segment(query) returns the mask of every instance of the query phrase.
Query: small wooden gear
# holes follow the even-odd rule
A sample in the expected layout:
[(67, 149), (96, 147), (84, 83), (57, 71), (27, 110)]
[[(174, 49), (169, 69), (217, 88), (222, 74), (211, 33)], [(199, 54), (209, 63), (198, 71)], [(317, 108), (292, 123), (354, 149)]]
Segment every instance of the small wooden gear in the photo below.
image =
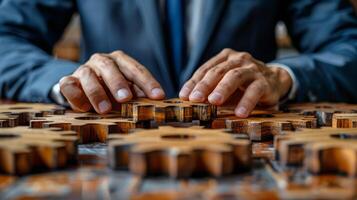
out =
[(232, 134), (228, 134), (221, 130), (215, 130), (203, 129), (199, 127), (183, 128), (178, 128), (163, 126), (158, 129), (143, 130), (127, 135), (111, 135), (108, 145), (109, 150), (108, 154), (111, 168), (116, 169), (128, 169), (135, 174), (143, 176), (163, 175), (175, 178), (185, 178), (197, 175), (209, 175), (217, 177), (233, 173), (239, 171), (250, 169), (251, 163), (252, 151), (250, 141), (246, 139), (241, 139)]
[(64, 167), (73, 162), (77, 153), (77, 138), (74, 131), (61, 131), (55, 128), (47, 129), (33, 129), (22, 126), (18, 127), (10, 128), (0, 128), (0, 169), (1, 173), (21, 175), (42, 170), (50, 170)]
[(8, 116), (12, 118), (17, 118), (16, 122), (17, 123), (12, 126), (20, 125), (21, 126), (28, 126), (31, 119), (35, 118), (36, 117), (43, 117), (49, 115), (60, 115), (65, 113), (65, 109), (56, 105), (50, 104), (28, 103), (17, 103), (15, 104), (0, 104), (0, 114), (6, 116)]
[(216, 114), (216, 106), (210, 104), (200, 103), (193, 103), (188, 101), (184, 101), (179, 99), (171, 99), (159, 101), (152, 100), (144, 98), (140, 98), (126, 103), (121, 104), (120, 112), (122, 117), (129, 118), (133, 118), (134, 121), (142, 121), (153, 120), (160, 124), (167, 122), (192, 122), (192, 120), (209, 121), (215, 118)]
[(343, 129), (329, 128), (316, 129), (307, 129), (297, 132), (292, 132), (285, 135), (280, 135), (275, 138), (274, 144), (276, 151), (276, 158), (283, 167), (303, 167), (313, 174), (341, 174), (351, 176), (357, 176), (357, 129)]
[(72, 130), (76, 131), (80, 140), (80, 143), (103, 142), (106, 142), (109, 133), (128, 133), (131, 129), (138, 128), (148, 128), (151, 126), (150, 122), (134, 122), (133, 120), (121, 118), (119, 114), (110, 114), (102, 115), (91, 113), (71, 113), (69, 112), (63, 115), (53, 115), (42, 118), (38, 118), (31, 121), (31, 127), (34, 128), (59, 127), (63, 130)]
[(14, 127), (18, 125), (18, 118), (19, 117), (15, 116), (8, 114), (1, 114), (0, 112), (0, 128), (9, 127)]
[(214, 120), (211, 125), (211, 128), (215, 129), (219, 129), (226, 128), (235, 133), (243, 133), (248, 134), (251, 140), (255, 141), (259, 141), (272, 140), (273, 136), (278, 135), (282, 133), (282, 131), (292, 131), (299, 128), (316, 128), (316, 118), (309, 116), (303, 116), (299, 114), (289, 113), (266, 113), (260, 112), (252, 115), (248, 118), (244, 119), (233, 116), (228, 116)]
[(341, 114), (336, 114), (336, 112), (333, 116), (332, 121), (332, 127), (335, 128), (357, 128), (357, 113), (348, 113), (350, 114), (345, 113)]
[(291, 104), (286, 107), (285, 110), (289, 112), (295, 112), (300, 113), (304, 115), (312, 115), (316, 117), (318, 126), (326, 126), (331, 127), (332, 125), (333, 114), (344, 113), (357, 113), (357, 106), (356, 104), (334, 103), (302, 103), (300, 104)]

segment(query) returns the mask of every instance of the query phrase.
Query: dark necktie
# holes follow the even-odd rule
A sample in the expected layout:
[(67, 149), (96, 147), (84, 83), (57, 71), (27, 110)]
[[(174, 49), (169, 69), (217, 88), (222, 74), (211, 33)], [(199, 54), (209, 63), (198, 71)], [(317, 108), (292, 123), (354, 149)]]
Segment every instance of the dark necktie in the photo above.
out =
[(167, 18), (169, 34), (169, 38), (171, 50), (171, 56), (175, 69), (176, 74), (180, 74), (184, 66), (185, 52), (185, 41), (184, 18), (184, 0), (167, 0), (166, 3), (167, 14)]

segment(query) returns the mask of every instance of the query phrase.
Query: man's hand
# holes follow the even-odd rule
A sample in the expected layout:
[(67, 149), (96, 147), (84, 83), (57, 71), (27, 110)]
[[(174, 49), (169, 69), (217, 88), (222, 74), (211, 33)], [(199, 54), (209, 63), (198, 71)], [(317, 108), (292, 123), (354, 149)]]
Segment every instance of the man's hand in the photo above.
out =
[(272, 106), (277, 105), (281, 97), (287, 94), (292, 85), (292, 80), (289, 74), (286, 70), (276, 67), (267, 67), (264, 63), (254, 59), (250, 54), (243, 52), (239, 52), (229, 49), (224, 49), (223, 51), (211, 59), (199, 68), (194, 74), (191, 79), (186, 82), (180, 92), (180, 98), (196, 102), (203, 102), (207, 100), (211, 103), (217, 105), (221, 105), (228, 102), (234, 101), (237, 106), (234, 113), (239, 117), (247, 117), (257, 104), (264, 106)]
[(116, 51), (110, 54), (94, 54), (88, 62), (78, 68), (72, 75), (64, 77), (60, 80), (60, 85), (61, 91), (73, 109), (79, 111), (84, 112), (88, 111), (92, 108), (94, 108), (96, 112), (103, 114), (109, 112), (112, 108), (112, 103), (110, 99), (116, 99), (113, 101), (124, 102), (129, 100), (134, 96), (146, 96), (152, 99), (161, 99), (165, 97), (164, 92), (160, 85), (146, 68), (135, 60), (121, 51)]

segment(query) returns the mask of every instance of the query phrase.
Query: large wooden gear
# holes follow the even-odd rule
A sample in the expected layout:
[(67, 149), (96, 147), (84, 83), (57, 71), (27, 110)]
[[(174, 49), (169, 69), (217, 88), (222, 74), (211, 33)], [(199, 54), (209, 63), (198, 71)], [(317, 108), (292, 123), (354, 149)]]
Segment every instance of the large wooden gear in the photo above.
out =
[(71, 130), (76, 131), (81, 143), (102, 142), (106, 142), (107, 138), (110, 133), (128, 133), (131, 129), (138, 128), (148, 128), (151, 126), (150, 122), (135, 122), (131, 119), (121, 118), (120, 114), (110, 114), (102, 115), (91, 113), (77, 113), (69, 112), (63, 115), (53, 115), (42, 118), (38, 118), (31, 121), (31, 127), (36, 128), (57, 127), (63, 130)]
[(276, 158), (283, 167), (301, 167), (308, 170), (306, 171), (313, 174), (339, 174), (351, 176), (357, 176), (357, 129), (350, 129), (323, 128), (319, 129), (305, 129), (298, 132), (291, 132), (284, 135), (280, 135), (275, 138), (274, 144), (276, 151)]
[(160, 127), (159, 129), (143, 130), (127, 135), (112, 135), (108, 145), (110, 165), (113, 169), (125, 169), (129, 168), (132, 173), (143, 176), (162, 175), (174, 178), (185, 178), (197, 175), (209, 175), (217, 177), (233, 173), (239, 171), (250, 169), (252, 153), (251, 145), (249, 140), (238, 138), (221, 130), (215, 130), (203, 129), (199, 127), (186, 128)]
[(258, 141), (271, 140), (275, 135), (279, 135), (284, 131), (292, 131), (301, 128), (316, 128), (316, 118), (309, 116), (303, 116), (299, 114), (289, 113), (264, 113), (260, 112), (250, 116), (249, 118), (244, 119), (233, 116), (229, 116), (221, 118), (215, 119), (212, 123), (210, 128), (219, 129), (225, 128), (228, 129), (234, 133), (244, 133), (249, 135), (250, 139), (254, 141)]
[(131, 118), (135, 121), (142, 121), (153, 120), (160, 124), (167, 122), (192, 122), (192, 120), (206, 121), (210, 121), (216, 117), (216, 106), (210, 104), (200, 103), (194, 103), (177, 99), (170, 99), (159, 101), (152, 100), (144, 98), (140, 98), (135, 100), (124, 103), (121, 104), (120, 112), (122, 117)]
[(55, 128), (47, 129), (31, 129), (27, 127), (20, 126), (13, 128), (0, 128), (0, 171), (3, 173), (20, 175), (38, 171), (56, 169), (64, 167), (74, 161), (77, 153), (77, 143), (78, 141), (74, 131), (61, 131)]
[(16, 122), (17, 123), (12, 125), (14, 126), (18, 126), (16, 125), (24, 126), (28, 126), (31, 119), (35, 118), (36, 117), (41, 117), (49, 115), (60, 115), (65, 113), (65, 109), (62, 107), (56, 105), (50, 104), (27, 103), (16, 103), (14, 104), (0, 104), (0, 115), (7, 116), (11, 118), (17, 118)]

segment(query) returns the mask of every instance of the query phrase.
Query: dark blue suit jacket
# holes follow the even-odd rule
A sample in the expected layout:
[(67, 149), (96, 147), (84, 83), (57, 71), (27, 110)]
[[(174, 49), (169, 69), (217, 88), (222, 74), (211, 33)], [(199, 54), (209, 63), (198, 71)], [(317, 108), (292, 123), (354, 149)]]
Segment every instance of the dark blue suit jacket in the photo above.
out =
[[(49, 93), (51, 88), (61, 77), (72, 73), (80, 64), (53, 58), (50, 54), (55, 43), (61, 36), (73, 13), (77, 12), (81, 15), (83, 33), (82, 50), (82, 61), (88, 59), (91, 54), (98, 52), (104, 53), (120, 49), (126, 52), (147, 67), (162, 85), (169, 96), (176, 96), (180, 85), (189, 78), (199, 65), (225, 48), (230, 48), (240, 51), (246, 51), (264, 62), (276, 62), (288, 65), (296, 75), (300, 85), (297, 95), (297, 101), (317, 100), (357, 102), (357, 19), (352, 7), (347, 0), (206, 0), (205, 9), (208, 13), (200, 28), (201, 33), (189, 56), (188, 64), (182, 74), (174, 74), (173, 69), (168, 62), (160, 19), (158, 1), (154, 0), (0, 0), (0, 97), (28, 101), (50, 102)], [(293, 57), (275, 60), (277, 48), (275, 40), (275, 24), (282, 19), (286, 24), (296, 47), (302, 54)]]

